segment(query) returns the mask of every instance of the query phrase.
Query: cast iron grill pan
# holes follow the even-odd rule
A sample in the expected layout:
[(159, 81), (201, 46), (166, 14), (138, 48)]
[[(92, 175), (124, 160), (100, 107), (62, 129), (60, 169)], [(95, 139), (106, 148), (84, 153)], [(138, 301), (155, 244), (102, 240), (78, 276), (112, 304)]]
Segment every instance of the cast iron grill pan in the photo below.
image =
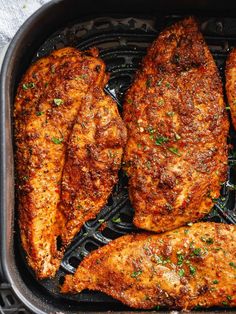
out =
[[(73, 46), (85, 51), (91, 47), (97, 47), (100, 51), (100, 56), (106, 64), (107, 70), (110, 74), (110, 78), (105, 90), (117, 103), (121, 113), (124, 93), (130, 85), (135, 73), (139, 67), (141, 59), (146, 53), (147, 48), (163, 28), (185, 17), (183, 16), (161, 16), (156, 18), (124, 17), (120, 18), (114, 17), (101, 17), (70, 25), (53, 34), (40, 48), (32, 61), (48, 54), (54, 50), (67, 46)], [(93, 250), (106, 244), (113, 239), (125, 234), (138, 231), (132, 223), (133, 210), (128, 198), (127, 185), (128, 181), (126, 176), (121, 170), (119, 174), (119, 181), (107, 203), (96, 219), (88, 221), (67, 250), (62, 261), (60, 269), (54, 279), (37, 281), (32, 270), (28, 267), (20, 241), (19, 230), (17, 230), (16, 243), (16, 249), (24, 269), (24, 278), (32, 284), (32, 280), (44, 293), (50, 294), (52, 298), (60, 299), (62, 303), (74, 306), (81, 304), (95, 304), (97, 310), (125, 310), (130, 309), (100, 292), (85, 291), (76, 295), (60, 295), (58, 287), (63, 281), (65, 274), (74, 273), (81, 260)], [(226, 58), (231, 48), (236, 46), (236, 19), (228, 18), (198, 17), (201, 29), (206, 41), (210, 48), (224, 82), (224, 70)], [(236, 188), (236, 151), (234, 143), (236, 143), (236, 134), (231, 125), (229, 139), (229, 156), (228, 161), (229, 165), (227, 182), (222, 183), (221, 197), (216, 202), (212, 212), (203, 220), (236, 224), (235, 192)]]

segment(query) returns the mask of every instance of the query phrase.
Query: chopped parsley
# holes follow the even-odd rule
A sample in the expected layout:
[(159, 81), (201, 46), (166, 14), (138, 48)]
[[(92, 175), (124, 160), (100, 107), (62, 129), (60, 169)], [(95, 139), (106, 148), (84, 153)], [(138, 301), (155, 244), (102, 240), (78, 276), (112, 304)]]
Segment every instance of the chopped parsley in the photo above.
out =
[(201, 248), (196, 248), (193, 250), (193, 254), (197, 256), (201, 256), (202, 253)]
[(166, 115), (172, 117), (173, 117), (175, 113), (172, 111), (168, 111), (170, 112), (166, 112)]
[(52, 137), (52, 139), (51, 139), (54, 144), (61, 144), (62, 143), (64, 139), (62, 138), (58, 138)]
[(36, 116), (40, 116), (44, 114), (43, 113), (42, 111), (37, 111), (36, 114)]
[(196, 268), (194, 266), (190, 265), (189, 264), (190, 274), (193, 275), (194, 275), (196, 271)]
[(178, 156), (182, 156), (181, 155), (178, 150), (177, 148), (173, 147), (169, 147), (168, 150), (174, 154)]
[(131, 104), (132, 102), (132, 100), (131, 99), (127, 99), (127, 102)]
[(228, 295), (227, 294), (227, 299), (230, 300), (232, 300), (232, 296)]
[(133, 278), (136, 278), (142, 274), (142, 271), (140, 270), (138, 271), (136, 271), (131, 274), (132, 279)]
[(59, 98), (54, 98), (53, 101), (56, 106), (59, 106), (63, 104), (63, 100)]
[(28, 90), (30, 87), (31, 89), (35, 87), (35, 84), (32, 82), (28, 83), (26, 83), (22, 85), (23, 89), (24, 90)]
[(162, 145), (164, 143), (168, 142), (168, 138), (167, 138), (163, 136), (159, 136), (161, 137), (156, 137), (155, 142), (156, 145)]
[(223, 301), (222, 304), (226, 306), (228, 305), (227, 301)]
[(171, 86), (169, 82), (168, 82), (165, 84), (167, 88), (171, 88), (169, 87)]
[(120, 217), (116, 218), (114, 218), (116, 217), (112, 218), (112, 222), (116, 223), (120, 223), (121, 222), (121, 218)]
[(156, 263), (164, 265), (171, 262), (171, 260), (169, 258), (165, 259), (161, 256), (155, 254), (154, 257), (154, 258), (156, 262)]
[(147, 129), (150, 135), (151, 134), (152, 134), (156, 132), (156, 131), (153, 127), (149, 126)]
[(149, 161), (146, 162), (146, 166), (150, 171), (151, 167), (151, 162)]
[(201, 240), (206, 243), (209, 244), (213, 244), (214, 242), (215, 241), (211, 238), (201, 237)]
[(183, 277), (185, 273), (184, 269), (180, 269), (178, 273), (180, 277)]
[(232, 262), (230, 262), (229, 265), (235, 269), (236, 269), (236, 263)]
[(189, 247), (192, 248), (193, 248), (194, 242), (195, 241), (191, 241)]
[(184, 256), (180, 253), (177, 253), (177, 265), (182, 265), (184, 260)]
[(219, 281), (215, 279), (214, 281), (213, 279), (213, 284), (218, 284), (219, 282)]

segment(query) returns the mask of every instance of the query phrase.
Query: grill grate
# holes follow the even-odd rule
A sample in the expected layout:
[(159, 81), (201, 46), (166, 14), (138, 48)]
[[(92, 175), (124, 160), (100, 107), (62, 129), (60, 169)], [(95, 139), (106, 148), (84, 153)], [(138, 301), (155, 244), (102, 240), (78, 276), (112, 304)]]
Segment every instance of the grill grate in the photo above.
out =
[[(121, 112), (123, 96), (129, 86), (142, 58), (146, 54), (146, 49), (164, 27), (173, 23), (183, 17), (177, 16), (164, 16), (148, 19), (132, 18), (100, 18), (72, 25), (54, 34), (42, 45), (34, 59), (44, 56), (53, 50), (66, 46), (75, 46), (80, 49), (84, 50), (94, 46), (100, 48), (100, 57), (106, 62), (107, 70), (110, 74), (110, 79), (105, 89), (116, 101)], [(132, 225), (133, 210), (128, 199), (127, 186), (127, 179), (124, 173), (120, 171), (119, 180), (107, 204), (96, 218), (86, 223), (81, 231), (76, 237), (64, 257), (60, 269), (54, 279), (41, 281), (37, 283), (52, 296), (74, 304), (91, 302), (107, 304), (102, 309), (112, 309), (112, 305), (116, 304), (116, 309), (128, 309), (111, 298), (101, 293), (85, 291), (76, 296), (60, 294), (58, 287), (67, 273), (73, 273), (83, 258), (93, 250), (124, 234), (138, 230)], [(224, 68), (226, 57), (231, 47), (236, 46), (236, 19), (218, 18), (209, 18), (199, 18), (201, 29), (210, 48), (224, 81)], [(212, 211), (204, 220), (236, 224), (235, 192), (236, 182), (236, 150), (234, 144), (236, 140), (236, 135), (231, 126), (229, 141), (230, 146), (228, 180), (223, 184), (221, 197), (216, 203)], [(28, 268), (29, 276), (34, 276), (32, 271)], [(19, 242), (18, 248), (24, 258)]]
[(11, 288), (9, 284), (1, 283), (0, 284), (0, 313), (2, 314), (7, 313), (30, 314), (23, 306), (21, 302), (18, 301), (16, 297), (12, 294)]

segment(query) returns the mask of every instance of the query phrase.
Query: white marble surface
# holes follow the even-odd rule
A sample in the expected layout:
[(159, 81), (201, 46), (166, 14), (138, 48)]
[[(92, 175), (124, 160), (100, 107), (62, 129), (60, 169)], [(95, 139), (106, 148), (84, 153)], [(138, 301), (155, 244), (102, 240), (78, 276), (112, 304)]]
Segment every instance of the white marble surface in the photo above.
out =
[(51, 0), (0, 0), (0, 52), (4, 47), (4, 46), (8, 44), (16, 32), (26, 19), (39, 8), (44, 4)]

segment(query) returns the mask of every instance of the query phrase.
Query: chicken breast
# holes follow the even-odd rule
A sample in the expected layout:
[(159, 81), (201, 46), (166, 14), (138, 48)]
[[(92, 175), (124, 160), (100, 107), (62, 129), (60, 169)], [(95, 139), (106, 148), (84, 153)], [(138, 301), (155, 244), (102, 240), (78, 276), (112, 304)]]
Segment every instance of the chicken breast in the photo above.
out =
[(225, 72), (226, 78), (226, 93), (230, 108), (231, 116), (234, 128), (236, 129), (236, 48), (234, 48), (229, 55), (226, 64), (226, 74)]
[(220, 194), (220, 184), (225, 181), (227, 169), (227, 137), (229, 125), (223, 99), (222, 84), (215, 62), (193, 18), (187, 18), (164, 30), (150, 48), (135, 79), (126, 96), (124, 106), (124, 119), (128, 132), (128, 139), (125, 154), (125, 169), (129, 177), (129, 195), (135, 211), (134, 223), (137, 227), (158, 232), (174, 229), (191, 221), (196, 221), (208, 213), (213, 206), (213, 199), (218, 198)]
[(62, 235), (62, 239), (67, 245), (80, 230), (84, 222), (95, 217), (96, 215), (106, 203), (114, 185), (117, 181), (124, 147), (126, 143), (126, 130), (123, 122), (118, 112), (116, 103), (99, 88), (94, 88), (86, 97), (82, 105), (68, 144), (67, 156), (63, 172), (61, 203), (60, 209), (65, 217), (66, 221), (65, 229)]
[(27, 71), (19, 85), (16, 96), (14, 113), (15, 123), (16, 163), (18, 178), (18, 184), (17, 188), (18, 196), (19, 221), (22, 244), (26, 252), (29, 265), (34, 269), (38, 278), (53, 277), (58, 269), (62, 252), (57, 249), (57, 239), (61, 234), (66, 221), (58, 207), (60, 199), (62, 173), (65, 161), (67, 143), (82, 103), (90, 89), (96, 86), (102, 88), (107, 80), (104, 63), (97, 57), (99, 52), (95, 49), (82, 53), (73, 48), (65, 48), (54, 52), (50, 55), (35, 62)]
[(172, 309), (191, 309), (196, 306), (210, 307), (215, 306), (236, 306), (236, 227), (232, 225), (209, 223), (197, 223), (190, 227), (184, 227), (158, 235), (150, 234), (136, 234), (123, 236), (111, 242), (107, 245), (93, 252), (83, 260), (76, 271), (75, 275), (67, 275), (61, 289), (62, 293), (78, 293), (85, 289), (102, 291), (116, 299), (131, 307), (143, 309), (151, 309), (155, 306), (166, 306)]

